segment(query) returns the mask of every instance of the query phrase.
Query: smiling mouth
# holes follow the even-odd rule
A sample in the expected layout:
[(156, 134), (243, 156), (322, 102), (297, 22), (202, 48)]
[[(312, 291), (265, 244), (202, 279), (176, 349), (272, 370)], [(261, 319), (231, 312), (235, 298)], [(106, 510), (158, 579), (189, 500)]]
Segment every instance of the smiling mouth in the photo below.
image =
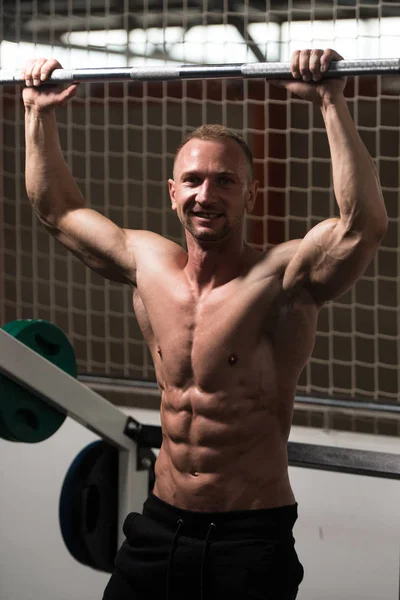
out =
[(192, 214), (196, 217), (209, 220), (215, 219), (223, 215), (219, 214), (221, 213), (205, 212), (193, 212)]

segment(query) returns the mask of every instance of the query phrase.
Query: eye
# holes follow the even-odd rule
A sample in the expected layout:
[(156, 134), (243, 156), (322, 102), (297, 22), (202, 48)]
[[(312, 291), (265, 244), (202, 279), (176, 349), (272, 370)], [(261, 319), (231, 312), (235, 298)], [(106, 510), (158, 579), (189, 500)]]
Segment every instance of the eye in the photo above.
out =
[(234, 182), (233, 178), (223, 175), (225, 176), (222, 176), (218, 177), (218, 184), (224, 186), (230, 185), (230, 184), (234, 183)]
[(195, 187), (201, 184), (201, 180), (200, 177), (193, 175), (189, 175), (185, 177), (183, 181), (187, 184)]

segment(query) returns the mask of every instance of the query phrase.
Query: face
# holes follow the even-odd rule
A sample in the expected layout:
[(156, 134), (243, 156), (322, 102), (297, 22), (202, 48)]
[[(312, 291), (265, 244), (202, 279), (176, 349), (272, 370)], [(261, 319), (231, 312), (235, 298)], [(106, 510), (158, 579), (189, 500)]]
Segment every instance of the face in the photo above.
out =
[(233, 232), (239, 231), (241, 236), (245, 210), (250, 211), (254, 204), (257, 187), (257, 181), (250, 181), (248, 161), (241, 147), (233, 140), (218, 141), (214, 140), (202, 140), (194, 138), (185, 144), (177, 156), (174, 169), (174, 179), (169, 181), (169, 188), (172, 206), (185, 229), (200, 241), (216, 241), (224, 239)]

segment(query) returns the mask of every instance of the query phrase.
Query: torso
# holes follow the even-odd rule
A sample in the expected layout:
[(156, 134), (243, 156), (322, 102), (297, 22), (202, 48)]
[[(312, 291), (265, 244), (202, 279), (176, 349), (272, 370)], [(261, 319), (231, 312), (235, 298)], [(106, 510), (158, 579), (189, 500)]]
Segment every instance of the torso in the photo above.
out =
[(161, 394), (161, 415), (163, 442), (156, 464), (156, 479), (154, 493), (164, 501), (188, 510), (213, 511), (241, 510), (289, 505), (295, 501), (288, 477), (287, 460), (287, 444), (291, 423), (294, 397), (298, 378), (313, 349), (318, 309), (305, 290), (290, 295), (282, 291), (283, 262), (287, 260), (285, 253), (276, 259), (254, 254), (245, 271), (229, 282), (200, 295), (193, 292), (185, 273), (182, 251), (164, 254), (162, 261), (144, 256), (137, 274), (137, 285), (134, 289), (134, 308), (140, 327), (152, 353)]

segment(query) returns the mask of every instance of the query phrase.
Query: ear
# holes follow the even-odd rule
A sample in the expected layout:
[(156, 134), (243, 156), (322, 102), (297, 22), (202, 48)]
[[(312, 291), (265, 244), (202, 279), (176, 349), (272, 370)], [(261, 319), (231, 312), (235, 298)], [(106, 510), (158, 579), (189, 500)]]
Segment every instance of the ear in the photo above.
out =
[(169, 179), (168, 181), (169, 193), (171, 201), (171, 205), (173, 210), (176, 210), (175, 193), (175, 183), (173, 179)]
[(245, 208), (247, 212), (251, 212), (253, 209), (256, 200), (259, 183), (257, 180), (253, 180), (249, 185), (249, 190), (248, 188), (246, 203)]

